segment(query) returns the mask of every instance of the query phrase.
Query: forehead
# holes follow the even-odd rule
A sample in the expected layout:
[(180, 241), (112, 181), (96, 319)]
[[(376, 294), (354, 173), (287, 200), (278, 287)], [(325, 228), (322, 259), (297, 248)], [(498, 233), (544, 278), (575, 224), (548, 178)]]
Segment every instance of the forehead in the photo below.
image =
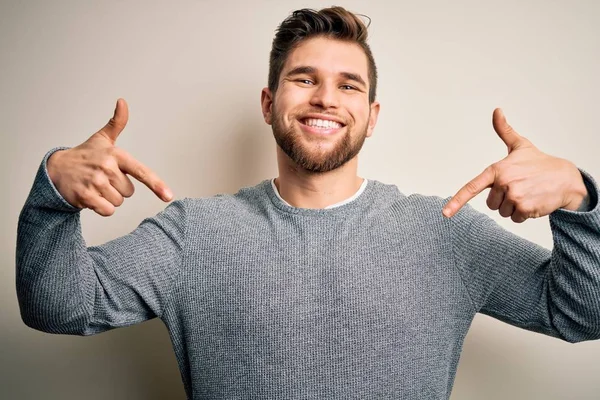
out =
[(350, 42), (322, 37), (317, 37), (304, 40), (290, 53), (284, 65), (282, 72), (284, 76), (290, 70), (299, 66), (309, 66), (317, 69), (321, 73), (336, 75), (342, 72), (348, 72), (358, 74), (366, 81), (368, 74), (368, 64), (367, 57), (363, 49), (358, 44)]

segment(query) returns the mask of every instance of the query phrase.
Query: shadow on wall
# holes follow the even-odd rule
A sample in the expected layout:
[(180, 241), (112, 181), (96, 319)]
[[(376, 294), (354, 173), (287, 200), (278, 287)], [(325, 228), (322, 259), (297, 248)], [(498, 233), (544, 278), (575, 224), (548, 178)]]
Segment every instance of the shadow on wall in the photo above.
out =
[[(234, 106), (238, 117), (232, 120), (230, 115), (224, 111), (212, 117), (215, 121), (225, 121), (220, 124), (219, 132), (207, 133), (200, 128), (197, 133), (191, 134), (182, 141), (188, 144), (185, 149), (170, 149), (173, 159), (185, 159), (190, 164), (179, 167), (186, 178), (185, 189), (187, 196), (200, 197), (210, 196), (221, 193), (234, 193), (243, 187), (256, 185), (263, 180), (277, 176), (275, 148), (275, 143), (270, 126), (266, 125), (260, 115), (260, 110), (246, 104), (239, 104)], [(198, 126), (205, 125), (198, 121)], [(221, 135), (216, 139), (214, 135)]]

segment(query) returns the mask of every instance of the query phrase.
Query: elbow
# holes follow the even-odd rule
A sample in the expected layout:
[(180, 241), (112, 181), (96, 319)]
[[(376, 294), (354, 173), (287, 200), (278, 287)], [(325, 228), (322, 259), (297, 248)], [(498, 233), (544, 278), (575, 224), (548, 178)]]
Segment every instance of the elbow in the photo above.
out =
[(22, 308), (20, 313), (23, 323), (27, 326), (35, 330), (47, 333), (56, 334), (79, 335), (86, 335), (85, 331), (80, 324), (75, 321), (65, 321), (58, 318), (54, 318), (47, 313), (41, 312), (32, 312), (29, 310), (25, 311)]
[(572, 344), (588, 341), (596, 340), (600, 339), (600, 328), (597, 328), (593, 330), (583, 330), (574, 334), (570, 334), (563, 337), (563, 339)]
[(559, 321), (555, 321), (555, 328), (560, 334), (561, 339), (570, 343), (577, 343), (600, 339), (600, 313), (589, 314), (585, 317), (581, 317), (577, 319), (571, 318), (563, 318)]
[(53, 317), (47, 313), (38, 313), (21, 310), (20, 314), (23, 322), (29, 328), (46, 333), (72, 335), (80, 335), (82, 336), (91, 334), (86, 328), (86, 325), (77, 320), (67, 320)]
[(31, 293), (26, 293), (22, 290), (17, 290), (17, 294), (19, 305), (21, 319), (25, 325), (31, 328), (42, 332), (55, 334), (86, 335), (86, 328), (89, 324), (89, 319), (88, 315), (85, 311), (83, 302), (71, 301), (66, 304), (46, 296), (36, 296)]

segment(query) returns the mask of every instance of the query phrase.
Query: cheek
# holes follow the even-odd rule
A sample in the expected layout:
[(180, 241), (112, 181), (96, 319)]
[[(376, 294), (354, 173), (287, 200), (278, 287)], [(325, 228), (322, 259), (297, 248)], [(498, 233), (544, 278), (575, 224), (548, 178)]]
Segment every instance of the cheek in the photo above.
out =
[(304, 98), (305, 94), (300, 90), (283, 89), (277, 95), (275, 100), (274, 107), (280, 119), (287, 121), (294, 118), (294, 114), (305, 108), (306, 102)]
[(288, 84), (283, 84), (285, 85), (280, 86), (278, 93), (280, 102), (283, 104), (293, 103), (296, 102), (299, 97), (301, 97), (301, 93), (298, 88)]
[(346, 105), (348, 112), (350, 113), (355, 124), (360, 125), (368, 124), (370, 108), (368, 102), (366, 104), (363, 99), (352, 99), (352, 101), (349, 101)]

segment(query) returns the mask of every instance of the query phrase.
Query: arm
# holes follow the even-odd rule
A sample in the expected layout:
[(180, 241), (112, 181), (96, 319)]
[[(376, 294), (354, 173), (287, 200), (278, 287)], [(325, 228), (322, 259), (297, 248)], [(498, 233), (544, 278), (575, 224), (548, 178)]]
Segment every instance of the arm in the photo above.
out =
[(554, 244), (552, 252), (523, 239), (501, 228), (491, 219), (467, 206), (451, 219), (453, 245), (456, 264), (468, 289), (476, 311), (480, 312), (525, 329), (550, 335), (571, 342), (600, 339), (600, 207), (598, 203), (598, 186), (587, 173), (582, 172), (590, 198), (590, 211), (583, 212), (558, 209), (549, 215)]
[(162, 314), (170, 292), (180, 270), (185, 231), (185, 201), (175, 201), (154, 217), (146, 219), (131, 233), (100, 246), (87, 247), (81, 233), (80, 210), (67, 202), (59, 193), (50, 179), (45, 166), (52, 151), (45, 156), (38, 171), (31, 191), (21, 212), (18, 223), (16, 266), (17, 295), (23, 320), (30, 327), (47, 332), (89, 335), (115, 327), (130, 325)]

